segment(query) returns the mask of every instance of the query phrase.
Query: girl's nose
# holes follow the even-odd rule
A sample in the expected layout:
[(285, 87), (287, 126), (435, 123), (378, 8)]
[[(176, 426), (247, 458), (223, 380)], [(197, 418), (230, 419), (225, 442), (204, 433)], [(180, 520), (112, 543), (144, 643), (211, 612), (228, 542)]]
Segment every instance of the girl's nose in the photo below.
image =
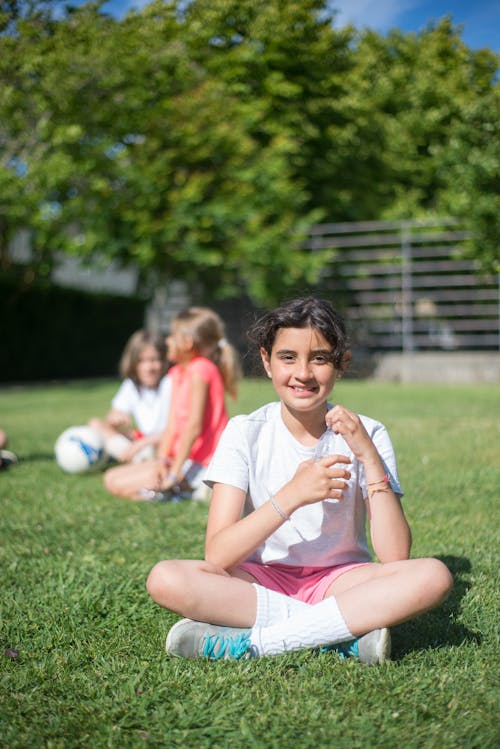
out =
[(298, 358), (296, 365), (294, 373), (296, 378), (305, 381), (312, 379), (312, 375), (311, 368), (309, 360), (299, 360)]

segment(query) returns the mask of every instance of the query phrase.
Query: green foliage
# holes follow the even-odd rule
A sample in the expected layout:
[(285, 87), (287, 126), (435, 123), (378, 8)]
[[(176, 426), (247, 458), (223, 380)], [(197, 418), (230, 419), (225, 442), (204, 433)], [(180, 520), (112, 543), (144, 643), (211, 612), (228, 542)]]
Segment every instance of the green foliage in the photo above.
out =
[(498, 222), (498, 57), (488, 50), (472, 52), (463, 41), (449, 19), (416, 35), (393, 31), (387, 36), (333, 27), (327, 3), (322, 0), (231, 0), (155, 1), (119, 20), (107, 15), (103, 3), (89, 3), (76, 9), (48, 0), (8, 3), (0, 16), (0, 264), (8, 265), (6, 246), (21, 227), (32, 231), (34, 271), (48, 276), (59, 250), (91, 258), (98, 256), (138, 265), (145, 285), (182, 278), (217, 297), (238, 296), (244, 289), (256, 303), (269, 304), (316, 282), (325, 255), (305, 252), (300, 245), (313, 222), (408, 217), (450, 211), (466, 220), (472, 230), (472, 252), (489, 270), (496, 268), (500, 233)]
[(380, 124), (380, 144), (384, 152), (382, 179), (373, 187), (379, 194), (378, 217), (391, 219), (450, 213), (461, 218), (471, 232), (471, 255), (478, 258), (486, 270), (494, 271), (500, 268), (500, 210), (499, 199), (500, 141), (498, 127), (500, 111), (500, 90), (497, 76), (499, 56), (488, 50), (474, 51), (468, 48), (449, 19), (443, 19), (438, 25), (431, 26), (418, 35), (394, 31), (384, 39), (370, 31), (360, 36), (357, 51), (358, 83), (371, 101), (376, 122)]
[[(202, 554), (207, 508), (205, 504), (151, 505), (121, 501), (106, 495), (100, 475), (68, 476), (55, 465), (52, 449), (57, 435), (66, 427), (105, 412), (118, 383), (81, 382), (67, 386), (0, 391), (1, 426), (10, 433), (10, 446), (20, 455), (20, 464), (0, 474), (2, 501), (0, 564), (2, 643), (0, 651), (0, 744), (11, 749), (38, 747), (97, 749), (108, 747), (285, 747), (356, 749), (496, 749), (498, 744), (496, 667), (498, 663), (497, 604), (498, 599), (497, 488), (500, 480), (498, 407), (499, 389), (491, 386), (403, 386), (342, 380), (336, 387), (336, 401), (382, 420), (389, 428), (398, 456), (401, 479), (406, 491), (405, 506), (414, 533), (414, 556), (436, 555), (446, 562), (454, 574), (455, 586), (447, 602), (437, 610), (393, 629), (394, 660), (374, 668), (311, 651), (237, 663), (167, 659), (163, 641), (176, 616), (151, 604), (144, 586), (149, 569), (161, 558), (196, 558)], [(239, 402), (231, 405), (232, 413), (251, 410), (273, 398), (269, 382), (244, 381)]]

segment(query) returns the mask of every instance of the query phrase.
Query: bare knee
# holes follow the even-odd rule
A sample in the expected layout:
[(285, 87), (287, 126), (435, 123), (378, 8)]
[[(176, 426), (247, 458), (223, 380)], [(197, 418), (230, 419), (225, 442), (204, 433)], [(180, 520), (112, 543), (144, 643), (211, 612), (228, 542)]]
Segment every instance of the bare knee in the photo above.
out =
[(453, 578), (446, 565), (439, 560), (434, 558), (420, 559), (425, 571), (425, 584), (427, 592), (433, 600), (433, 605), (438, 605), (447, 598), (453, 586)]
[(119, 484), (116, 479), (116, 473), (115, 469), (111, 468), (106, 471), (103, 476), (103, 482), (106, 489), (110, 492), (114, 494), (119, 494), (118, 489)]
[(146, 587), (147, 591), (153, 600), (159, 605), (177, 612), (181, 613), (188, 602), (189, 592), (189, 586), (185, 584), (187, 576), (185, 566), (182, 561), (169, 560), (159, 562), (153, 567), (148, 576), (146, 583)]

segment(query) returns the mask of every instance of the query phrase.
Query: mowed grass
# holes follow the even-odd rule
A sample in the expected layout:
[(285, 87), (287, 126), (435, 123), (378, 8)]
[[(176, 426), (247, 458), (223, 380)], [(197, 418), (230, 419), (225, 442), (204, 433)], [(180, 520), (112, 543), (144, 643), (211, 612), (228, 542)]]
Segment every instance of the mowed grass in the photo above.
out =
[[(1, 518), (0, 580), (1, 598), (0, 746), (7, 748), (134, 747), (237, 747), (434, 748), (487, 749), (499, 746), (498, 713), (498, 501), (500, 481), (500, 389), (492, 386), (407, 386), (344, 380), (337, 385), (335, 400), (386, 423), (397, 451), (401, 481), (406, 491), (405, 506), (414, 534), (413, 556), (435, 555), (447, 563), (455, 576), (455, 588), (443, 607), (393, 630), (393, 661), (374, 668), (311, 651), (242, 662), (214, 662), (168, 659), (164, 652), (165, 635), (178, 617), (152, 604), (145, 590), (145, 578), (155, 561), (169, 557), (194, 558), (202, 556), (207, 508), (206, 504), (150, 505), (121, 501), (104, 493), (101, 475), (70, 476), (61, 472), (53, 459), (54, 440), (64, 428), (105, 412), (118, 383), (99, 382), (0, 390), (0, 425), (9, 432), (11, 448), (21, 457), (18, 466), (0, 474)], [(231, 413), (247, 412), (274, 398), (269, 382), (256, 380), (243, 383), (239, 403), (230, 403)]]

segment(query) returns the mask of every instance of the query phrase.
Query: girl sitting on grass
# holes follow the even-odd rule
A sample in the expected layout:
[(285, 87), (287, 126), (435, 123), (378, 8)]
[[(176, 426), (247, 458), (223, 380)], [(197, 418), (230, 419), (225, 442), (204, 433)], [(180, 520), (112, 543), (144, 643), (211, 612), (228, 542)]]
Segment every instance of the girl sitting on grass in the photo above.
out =
[(190, 307), (174, 319), (168, 339), (168, 359), (175, 364), (168, 373), (172, 383), (171, 404), (167, 425), (159, 441), (155, 458), (137, 465), (120, 466), (107, 470), (104, 476), (105, 487), (112, 493), (125, 498), (157, 501), (175, 498), (180, 491), (192, 493), (194, 499), (204, 499), (208, 491), (203, 482), (207, 466), (228, 420), (224, 396), (225, 390), (235, 398), (240, 372), (238, 354), (225, 338), (224, 322), (213, 310), (201, 307)]
[[(264, 315), (250, 330), (249, 337), (258, 346), (265, 370), (272, 381), (279, 399), (248, 415), (234, 417), (224, 431), (205, 478), (213, 489), (207, 527), (205, 561), (175, 560), (159, 562), (148, 575), (147, 588), (155, 602), (187, 618), (176, 623), (167, 635), (166, 652), (182, 657), (241, 658), (271, 655), (310, 647), (329, 646), (366, 663), (380, 663), (390, 656), (389, 628), (441, 604), (453, 582), (447, 567), (436, 559), (409, 559), (411, 534), (400, 503), (401, 492), (392, 445), (383, 424), (355, 413), (340, 404), (330, 405), (326, 400), (350, 359), (343, 321), (328, 302), (309, 297), (292, 301)], [(331, 455), (313, 461), (315, 446), (328, 424), (336, 436), (336, 449)], [(365, 533), (365, 519), (369, 519), (371, 540), (378, 562), (371, 561)]]
[(152, 457), (155, 448), (166, 425), (169, 411), (171, 382), (167, 374), (166, 347), (163, 337), (144, 330), (138, 330), (129, 338), (120, 360), (120, 373), (123, 381), (111, 404), (111, 408), (105, 419), (92, 418), (88, 424), (103, 436), (106, 454), (123, 463), (140, 461)]

